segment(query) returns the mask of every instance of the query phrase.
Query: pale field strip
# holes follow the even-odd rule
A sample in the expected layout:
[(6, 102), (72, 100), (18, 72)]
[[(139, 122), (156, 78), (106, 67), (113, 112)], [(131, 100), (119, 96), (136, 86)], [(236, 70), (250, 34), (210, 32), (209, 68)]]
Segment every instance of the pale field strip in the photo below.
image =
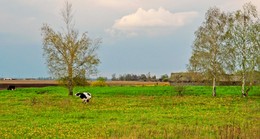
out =
[(54, 80), (0, 80), (0, 84), (58, 84), (58, 82)]
[[(166, 86), (170, 85), (169, 82), (151, 82), (135, 81), (106, 81), (107, 85), (111, 86), (115, 85), (116, 86), (120, 85), (124, 86), (125, 85), (142, 86), (157, 86), (155, 85), (162, 86)], [(24, 85), (29, 84), (33, 84), (31, 85), (38, 84), (49, 84), (58, 85), (58, 81), (52, 80), (0, 80), (0, 84), (5, 84), (6, 86), (6, 84), (10, 85), (21, 84), (19, 85), (26, 84)], [(90, 81), (90, 83), (93, 82), (95, 81)]]
[(135, 81), (107, 81), (106, 83), (109, 85), (113, 86), (113, 85), (117, 86), (118, 85), (122, 85), (122, 86), (126, 85), (139, 86), (157, 86), (155, 85), (162, 86), (167, 86), (171, 84), (168, 82), (151, 82)]

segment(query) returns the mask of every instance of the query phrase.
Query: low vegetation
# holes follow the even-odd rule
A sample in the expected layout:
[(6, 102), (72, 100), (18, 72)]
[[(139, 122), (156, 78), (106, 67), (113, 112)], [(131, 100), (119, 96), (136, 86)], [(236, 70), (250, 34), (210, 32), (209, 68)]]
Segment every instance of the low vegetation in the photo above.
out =
[(218, 93), (217, 97), (211, 97), (211, 87), (191, 86), (185, 87), (183, 95), (180, 96), (171, 86), (151, 86), (145, 87), (125, 86), (123, 87), (76, 87), (73, 92), (82, 91), (88, 91), (92, 93), (93, 97), (89, 104), (83, 104), (79, 98), (67, 95), (67, 89), (62, 87), (29, 88), (19, 89), (12, 91), (4, 90), (0, 91), (0, 138), (152, 138), (249, 138), (258, 138), (260, 135), (260, 125), (259, 121), (260, 117), (260, 87), (253, 87), (248, 98), (241, 97), (240, 91), (241, 87), (217, 87)]

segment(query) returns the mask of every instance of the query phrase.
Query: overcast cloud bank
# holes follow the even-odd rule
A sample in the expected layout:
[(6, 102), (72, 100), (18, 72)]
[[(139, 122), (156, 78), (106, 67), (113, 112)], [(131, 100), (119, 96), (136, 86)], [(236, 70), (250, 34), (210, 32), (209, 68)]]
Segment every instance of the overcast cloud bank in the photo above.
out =
[[(185, 71), (188, 60), (191, 54), (191, 47), (194, 37), (194, 33), (204, 20), (204, 15), (209, 8), (215, 6), (224, 11), (232, 11), (241, 9), (243, 4), (250, 1), (258, 7), (260, 13), (260, 0), (184, 0), (93, 0), (70, 0), (73, 5), (75, 20), (75, 27), (81, 32), (87, 31), (92, 38), (99, 37), (103, 38), (103, 42), (98, 52), (102, 63), (99, 67), (100, 74), (97, 76), (106, 76), (110, 77), (114, 73), (120, 74), (129, 73), (139, 74), (144, 72), (158, 75), (167, 74), (176, 71)], [(42, 42), (40, 29), (43, 23), (47, 23), (58, 30), (63, 26), (60, 15), (60, 10), (64, 4), (64, 0), (0, 0), (0, 7), (0, 77), (34, 77), (49, 76), (42, 54)]]

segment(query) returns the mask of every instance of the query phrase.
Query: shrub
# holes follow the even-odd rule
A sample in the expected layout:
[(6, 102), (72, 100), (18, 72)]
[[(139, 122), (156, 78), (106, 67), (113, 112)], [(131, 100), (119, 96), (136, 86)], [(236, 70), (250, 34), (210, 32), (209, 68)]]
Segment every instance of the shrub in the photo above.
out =
[(107, 86), (106, 82), (104, 81), (93, 81), (95, 82), (91, 82), (91, 86), (95, 87), (100, 86), (98, 87), (103, 87)]
[(98, 76), (97, 81), (103, 81), (103, 82), (107, 81), (107, 78), (105, 77), (99, 77)]
[(186, 89), (186, 87), (182, 84), (174, 86), (174, 90), (177, 94), (177, 96), (183, 96)]
[[(88, 83), (86, 78), (84, 77), (77, 76), (73, 78), (73, 85), (76, 86), (88, 86), (91, 84)], [(68, 85), (67, 82), (68, 81), (68, 77), (64, 77), (64, 78), (59, 79), (59, 84), (67, 86)]]

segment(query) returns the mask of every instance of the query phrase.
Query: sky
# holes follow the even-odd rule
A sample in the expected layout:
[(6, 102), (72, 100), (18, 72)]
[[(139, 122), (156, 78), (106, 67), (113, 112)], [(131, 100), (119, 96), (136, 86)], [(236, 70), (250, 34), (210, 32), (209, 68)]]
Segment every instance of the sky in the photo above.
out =
[[(91, 39), (102, 38), (102, 42), (97, 51), (98, 56), (101, 62), (98, 68), (98, 74), (92, 77), (106, 77), (111, 78), (112, 73), (118, 75), (127, 74), (145, 74), (149, 73), (158, 77), (165, 74), (170, 75), (171, 72), (179, 72), (186, 71), (186, 66), (192, 53), (191, 47), (194, 40), (194, 33), (204, 20), (206, 11), (211, 7), (215, 6), (226, 12), (231, 12), (242, 8), (242, 5), (250, 1), (257, 7), (259, 12), (260, 4), (260, 0), (162, 0), (68, 0), (72, 4), (75, 26), (80, 33), (87, 32)], [(0, 0), (0, 78), (25, 78), (50, 77), (44, 56), (43, 58), (41, 28), (45, 22), (57, 31), (61, 30), (64, 25), (61, 16), (60, 11), (64, 6), (64, 0)]]

